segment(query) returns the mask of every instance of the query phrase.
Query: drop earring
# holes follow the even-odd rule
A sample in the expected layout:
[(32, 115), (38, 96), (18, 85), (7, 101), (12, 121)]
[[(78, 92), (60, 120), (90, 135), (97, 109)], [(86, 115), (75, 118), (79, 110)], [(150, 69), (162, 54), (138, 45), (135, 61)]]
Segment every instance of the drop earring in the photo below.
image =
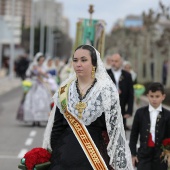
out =
[(95, 67), (93, 65), (92, 70), (92, 71), (91, 75), (94, 80), (95, 76)]

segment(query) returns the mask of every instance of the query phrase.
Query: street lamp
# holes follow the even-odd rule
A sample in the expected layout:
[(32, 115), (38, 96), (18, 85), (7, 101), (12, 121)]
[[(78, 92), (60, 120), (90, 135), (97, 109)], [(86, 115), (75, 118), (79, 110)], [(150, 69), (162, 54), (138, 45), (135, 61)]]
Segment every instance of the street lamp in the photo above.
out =
[(31, 21), (30, 36), (30, 48), (29, 59), (32, 60), (33, 59), (34, 51), (34, 0), (31, 0)]
[(15, 13), (14, 15), (15, 7), (15, 0), (12, 0), (12, 5), (11, 20), (11, 35), (10, 50), (10, 61), (9, 70), (9, 74), (10, 78), (13, 78), (14, 74), (14, 71), (13, 73), (14, 69), (14, 55), (15, 51), (14, 36), (14, 17)]
[(47, 26), (46, 41), (46, 55), (50, 55), (52, 58), (53, 56), (54, 52), (53, 54), (54, 48), (54, 38), (53, 27), (51, 26)]
[(44, 21), (46, 18), (47, 17), (43, 15), (45, 14), (46, 16), (45, 6), (45, 0), (43, 0), (42, 3), (41, 15), (40, 22), (40, 47), (39, 51), (43, 53), (44, 53), (44, 24), (45, 26)]

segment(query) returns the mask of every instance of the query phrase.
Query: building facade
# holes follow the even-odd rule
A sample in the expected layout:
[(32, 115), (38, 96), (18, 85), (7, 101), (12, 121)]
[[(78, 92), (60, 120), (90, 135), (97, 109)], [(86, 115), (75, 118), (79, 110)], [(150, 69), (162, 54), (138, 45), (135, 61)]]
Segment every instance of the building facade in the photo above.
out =
[[(21, 17), (22, 19), (23, 22), (24, 20), (24, 25), (25, 27), (29, 27), (30, 26), (30, 22), (31, 8), (31, 2), (33, 1), (29, 0), (15, 0), (14, 12), (14, 16)], [(12, 12), (12, 0), (0, 0), (0, 15), (3, 16), (11, 16)]]
[(44, 23), (42, 24), (48, 27), (58, 28), (60, 30), (64, 33), (68, 35), (69, 26), (69, 22), (67, 18), (63, 16), (63, 4), (55, 1), (56, 0), (37, 0), (39, 1), (35, 1), (35, 13), (34, 11), (35, 26), (37, 26), (42, 22)]

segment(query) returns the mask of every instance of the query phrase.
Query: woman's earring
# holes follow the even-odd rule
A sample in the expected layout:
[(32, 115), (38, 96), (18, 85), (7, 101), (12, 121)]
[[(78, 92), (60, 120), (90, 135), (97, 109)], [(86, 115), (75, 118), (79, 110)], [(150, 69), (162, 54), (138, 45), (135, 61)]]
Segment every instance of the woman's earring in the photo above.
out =
[(92, 77), (94, 80), (95, 76), (95, 67), (93, 65), (92, 70)]

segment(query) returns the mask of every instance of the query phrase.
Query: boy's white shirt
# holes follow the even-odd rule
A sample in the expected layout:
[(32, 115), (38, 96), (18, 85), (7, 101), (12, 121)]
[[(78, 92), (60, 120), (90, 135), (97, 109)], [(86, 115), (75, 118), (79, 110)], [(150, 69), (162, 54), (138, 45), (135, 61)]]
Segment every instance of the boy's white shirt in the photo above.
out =
[(155, 129), (157, 117), (160, 111), (161, 113), (162, 110), (162, 104), (160, 104), (158, 108), (155, 109), (155, 108), (150, 105), (152, 104), (149, 104), (150, 119), (151, 124), (150, 128), (150, 132), (152, 136), (152, 141), (155, 142)]

